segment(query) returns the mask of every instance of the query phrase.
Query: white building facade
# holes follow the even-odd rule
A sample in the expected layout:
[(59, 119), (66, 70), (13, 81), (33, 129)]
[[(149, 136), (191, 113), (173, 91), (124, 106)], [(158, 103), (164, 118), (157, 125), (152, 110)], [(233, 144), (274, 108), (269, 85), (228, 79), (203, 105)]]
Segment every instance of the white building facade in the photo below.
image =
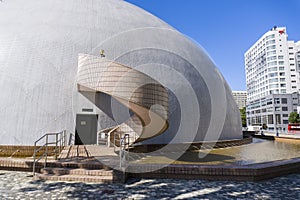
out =
[(300, 42), (289, 41), (287, 36), (286, 27), (274, 27), (260, 38), (244, 55), (245, 59), (246, 82), (247, 88), (247, 125), (259, 125), (266, 124), (270, 130), (274, 130), (275, 128), (286, 129), (288, 124), (288, 116), (290, 112), (297, 110), (298, 100), (294, 100), (299, 97), (300, 83), (299, 79), (300, 59)]
[(234, 99), (237, 104), (238, 108), (241, 109), (244, 107), (246, 107), (247, 95), (247, 91), (232, 91), (232, 94)]

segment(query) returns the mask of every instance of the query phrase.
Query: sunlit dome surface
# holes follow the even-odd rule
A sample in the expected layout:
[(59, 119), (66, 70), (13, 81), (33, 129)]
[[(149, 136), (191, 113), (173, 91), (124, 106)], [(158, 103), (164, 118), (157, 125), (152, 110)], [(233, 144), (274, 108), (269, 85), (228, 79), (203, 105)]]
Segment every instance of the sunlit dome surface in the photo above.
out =
[(71, 132), (75, 132), (75, 120), (76, 114), (81, 113), (83, 108), (93, 108), (93, 112), (99, 115), (98, 120), (98, 130), (115, 125), (116, 122), (76, 91), (76, 80), (79, 53), (99, 56), (100, 49), (104, 49), (106, 58), (136, 69), (158, 81), (170, 90), (169, 109), (169, 127), (164, 133), (144, 143), (170, 143), (209, 141), (233, 139), (242, 139), (241, 126), (238, 109), (231, 95), (231, 90), (211, 60), (199, 46), (158, 18), (139, 8), (124, 1), (118, 0), (26, 0), (2, 0), (0, 4), (0, 83), (1, 90), (0, 101), (0, 135), (1, 139), (0, 144), (32, 145), (35, 140), (46, 132), (52, 132), (66, 129)]

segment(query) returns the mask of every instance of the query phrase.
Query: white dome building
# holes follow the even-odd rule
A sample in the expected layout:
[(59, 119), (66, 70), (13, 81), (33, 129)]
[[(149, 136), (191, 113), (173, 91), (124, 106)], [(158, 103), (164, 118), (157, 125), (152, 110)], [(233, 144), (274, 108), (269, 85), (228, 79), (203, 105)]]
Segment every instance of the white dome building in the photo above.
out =
[(118, 125), (126, 120), (127, 115), (123, 108), (116, 109), (115, 99), (106, 99), (101, 107), (96, 103), (91, 101), (79, 92), (77, 87), (78, 59), (78, 54), (87, 54), (91, 56), (100, 56), (99, 52), (103, 49), (105, 53), (105, 59), (127, 66), (146, 75), (158, 82), (168, 90), (169, 99), (168, 112), (168, 126), (163, 132), (141, 142), (149, 144), (185, 143), (209, 141), (241, 139), (242, 135), (239, 111), (231, 95), (231, 91), (226, 82), (211, 60), (199, 46), (167, 24), (156, 17), (141, 9), (122, 0), (45, 0), (41, 1), (33, 0), (5, 0), (0, 2), (0, 86), (1, 90), (0, 103), (0, 135), (1, 139), (0, 145), (32, 145), (35, 140), (47, 132), (61, 131), (65, 129), (74, 133), (85, 119), (96, 125), (89, 129), (93, 134), (99, 130)]

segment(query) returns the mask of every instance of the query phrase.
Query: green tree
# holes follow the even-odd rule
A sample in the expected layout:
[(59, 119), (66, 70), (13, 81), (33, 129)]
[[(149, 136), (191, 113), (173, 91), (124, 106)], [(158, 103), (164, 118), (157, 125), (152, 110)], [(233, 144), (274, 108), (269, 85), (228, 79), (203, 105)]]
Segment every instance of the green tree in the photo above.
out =
[(296, 123), (300, 122), (300, 118), (298, 113), (296, 112), (291, 112), (289, 116), (289, 120), (288, 118), (289, 122), (290, 123)]
[(240, 109), (240, 113), (241, 117), (242, 127), (246, 127), (247, 126), (246, 119), (246, 107), (244, 107)]

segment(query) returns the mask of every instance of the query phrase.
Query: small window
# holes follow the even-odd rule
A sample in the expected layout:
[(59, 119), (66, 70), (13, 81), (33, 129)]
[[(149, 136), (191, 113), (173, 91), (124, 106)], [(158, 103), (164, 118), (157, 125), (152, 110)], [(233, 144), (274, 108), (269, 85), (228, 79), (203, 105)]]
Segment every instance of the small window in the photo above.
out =
[(281, 100), (282, 104), (287, 104), (287, 98), (282, 98)]
[(280, 78), (281, 83), (282, 82), (285, 82), (285, 78)]
[(286, 84), (280, 84), (280, 87), (286, 87)]
[(283, 124), (288, 124), (290, 122), (287, 120), (283, 120)]
[(275, 98), (274, 100), (275, 104), (280, 104), (280, 98)]
[(288, 111), (288, 107), (282, 107), (282, 111)]

